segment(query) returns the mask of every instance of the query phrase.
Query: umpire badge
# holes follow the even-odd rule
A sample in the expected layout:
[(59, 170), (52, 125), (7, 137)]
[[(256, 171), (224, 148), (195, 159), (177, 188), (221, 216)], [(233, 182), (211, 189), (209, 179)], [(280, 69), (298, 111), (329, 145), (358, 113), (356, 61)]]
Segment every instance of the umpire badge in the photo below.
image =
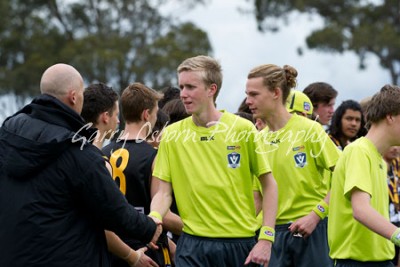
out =
[(233, 152), (227, 155), (228, 163), (228, 167), (236, 169), (235, 168), (241, 167), (240, 166), (240, 162), (241, 156), (240, 154), (236, 152)]
[(296, 167), (303, 168), (306, 164), (307, 166), (307, 160), (306, 153), (302, 152), (300, 152), (296, 154), (295, 153), (294, 158)]

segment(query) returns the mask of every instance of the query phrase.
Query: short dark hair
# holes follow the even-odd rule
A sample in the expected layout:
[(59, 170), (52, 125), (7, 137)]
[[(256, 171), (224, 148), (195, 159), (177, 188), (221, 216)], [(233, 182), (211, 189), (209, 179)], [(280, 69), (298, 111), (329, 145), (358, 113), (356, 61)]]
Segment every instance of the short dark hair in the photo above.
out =
[[(341, 103), (338, 107), (333, 115), (331, 122), (331, 124), (329, 127), (329, 134), (333, 136), (334, 138), (339, 140), (339, 139), (343, 134), (341, 121), (346, 111), (350, 109), (350, 110), (359, 111), (361, 115), (361, 123), (360, 128), (356, 136), (349, 141), (353, 141), (358, 138), (362, 136), (366, 135), (367, 131), (365, 127), (365, 122), (361, 106), (359, 103), (353, 100), (346, 100)], [(340, 144), (343, 148), (346, 144)]]
[(110, 87), (103, 83), (94, 83), (96, 84), (91, 84), (85, 89), (84, 94), (84, 101), (82, 110), (81, 115), (86, 122), (90, 122), (96, 125), (98, 117), (102, 113), (108, 111), (112, 115), (114, 108), (115, 103), (118, 99), (118, 94), (114, 91), (112, 87)]
[[(170, 119), (167, 113), (160, 109), (157, 112), (157, 119), (155, 124), (153, 128), (152, 129), (152, 133), (156, 132), (159, 133), (160, 133), (167, 124), (169, 124)], [(151, 135), (152, 134), (148, 135), (151, 136)]]
[(243, 99), (238, 109), (238, 112), (243, 112), (247, 113), (252, 114), (250, 109), (248, 105), (246, 103), (247, 97)]
[(245, 112), (241, 111), (237, 111), (239, 112), (233, 113), (236, 115), (243, 118), (248, 120), (254, 124), (255, 122), (255, 121), (252, 114), (250, 113)]
[(338, 93), (330, 84), (323, 82), (316, 82), (308, 85), (303, 91), (310, 99), (315, 109), (316, 108), (317, 108), (318, 103), (329, 103), (332, 99), (337, 97)]
[(166, 103), (162, 109), (168, 115), (170, 119), (170, 124), (171, 124), (186, 118), (190, 116), (187, 112), (181, 99), (173, 99)]
[(163, 108), (166, 103), (174, 99), (179, 99), (180, 97), (180, 89), (176, 87), (172, 86), (167, 86), (169, 87), (166, 87), (161, 91), (163, 95), (162, 99), (159, 100), (158, 105), (159, 109)]

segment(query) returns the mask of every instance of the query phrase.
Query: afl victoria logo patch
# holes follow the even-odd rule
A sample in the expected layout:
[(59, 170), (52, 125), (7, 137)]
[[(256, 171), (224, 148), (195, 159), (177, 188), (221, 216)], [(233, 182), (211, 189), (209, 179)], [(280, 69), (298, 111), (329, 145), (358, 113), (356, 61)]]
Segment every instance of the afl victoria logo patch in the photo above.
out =
[(240, 162), (241, 156), (240, 154), (236, 152), (233, 152), (227, 155), (228, 163), (228, 167), (232, 168), (236, 168), (240, 167)]

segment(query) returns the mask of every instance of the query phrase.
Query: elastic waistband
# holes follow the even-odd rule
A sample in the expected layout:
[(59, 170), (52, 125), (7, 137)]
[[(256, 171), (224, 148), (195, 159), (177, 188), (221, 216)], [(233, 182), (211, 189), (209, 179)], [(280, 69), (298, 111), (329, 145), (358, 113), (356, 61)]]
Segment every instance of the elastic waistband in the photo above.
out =
[[(289, 226), (293, 223), (288, 223), (286, 224), (280, 224), (275, 226), (275, 230), (278, 231), (288, 231)], [(318, 225), (322, 225), (327, 223), (328, 218), (324, 218), (323, 220), (319, 222), (317, 226), (318, 228)]]
[(390, 266), (391, 260), (381, 261), (369, 261), (363, 262), (365, 261), (359, 261), (348, 259), (335, 259), (334, 261), (336, 266), (337, 263), (346, 264), (350, 264), (354, 266), (367, 267), (375, 267), (379, 265), (380, 266)]
[(239, 242), (252, 242), (257, 239), (256, 238), (255, 236), (251, 237), (235, 238), (221, 238), (209, 237), (205, 237), (197, 236), (185, 233), (182, 233), (182, 237), (184, 236), (195, 239), (200, 240), (204, 240), (220, 242), (230, 242), (234, 243)]
[(292, 224), (290, 223), (286, 223), (288, 224), (284, 224), (276, 225), (275, 228), (276, 231), (288, 231), (288, 227)]

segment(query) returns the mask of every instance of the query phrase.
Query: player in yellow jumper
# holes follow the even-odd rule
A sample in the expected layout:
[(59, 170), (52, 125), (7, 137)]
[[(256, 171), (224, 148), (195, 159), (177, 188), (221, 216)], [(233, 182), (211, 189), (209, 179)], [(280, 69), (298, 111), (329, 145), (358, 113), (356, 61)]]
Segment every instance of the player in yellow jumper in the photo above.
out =
[(366, 115), (370, 128), (366, 136), (358, 139), (347, 146), (337, 164), (332, 180), (330, 215), (328, 230), (328, 238), (331, 251), (330, 255), (339, 267), (356, 266), (386, 267), (393, 266), (391, 260), (394, 256), (394, 247), (390, 240), (396, 245), (400, 245), (400, 228), (398, 228), (389, 221), (388, 206), (387, 171), (386, 164), (382, 156), (391, 146), (400, 145), (400, 86), (385, 85), (378, 93), (374, 95), (367, 108)]
[[(302, 116), (306, 117), (311, 118), (313, 112), (313, 108), (311, 100), (303, 92), (296, 90), (291, 89), (290, 93), (286, 102), (286, 107), (289, 113), (295, 113)], [(259, 179), (254, 179), (253, 186), (254, 195), (256, 208), (256, 213), (258, 214), (257, 219), (257, 223), (260, 228), (262, 224), (262, 215), (261, 210), (262, 196), (261, 185), (258, 180)]]
[(285, 105), (290, 91), (296, 84), (297, 71), (292, 67), (286, 65), (282, 68), (271, 64), (258, 66), (250, 71), (246, 85), (247, 103), (256, 118), (260, 118), (266, 121), (267, 127), (260, 134), (261, 138), (265, 144), (267, 157), (278, 186), (278, 200), (279, 206), (276, 219), (276, 237), (271, 257), (270, 266), (279, 267), (294, 266), (309, 267), (332, 266), (332, 262), (329, 257), (329, 250), (327, 242), (327, 222), (326, 218), (329, 198), (329, 182), (323, 177), (324, 170), (333, 169), (339, 156), (339, 151), (325, 132), (320, 124), (305, 117), (289, 113)]
[[(183, 233), (177, 244), (176, 263), (177, 267), (198, 266), (206, 267), (217, 266), (253, 266), (257, 264), (268, 265), (274, 234), (275, 217), (277, 208), (277, 187), (264, 155), (259, 152), (263, 145), (255, 140), (257, 132), (253, 124), (249, 121), (233, 114), (215, 109), (215, 101), (222, 83), (222, 72), (220, 64), (213, 58), (206, 56), (198, 56), (185, 60), (178, 68), (179, 86), (181, 90), (180, 96), (190, 117), (169, 126), (164, 133), (160, 144), (153, 175), (161, 180), (159, 190), (153, 198), (151, 215), (161, 216), (167, 212), (171, 201), (171, 190), (173, 189), (180, 215), (184, 224)], [(264, 200), (263, 206), (264, 210), (263, 228), (257, 242), (255, 238), (256, 222), (252, 190), (252, 175), (258, 176), (263, 186)]]

